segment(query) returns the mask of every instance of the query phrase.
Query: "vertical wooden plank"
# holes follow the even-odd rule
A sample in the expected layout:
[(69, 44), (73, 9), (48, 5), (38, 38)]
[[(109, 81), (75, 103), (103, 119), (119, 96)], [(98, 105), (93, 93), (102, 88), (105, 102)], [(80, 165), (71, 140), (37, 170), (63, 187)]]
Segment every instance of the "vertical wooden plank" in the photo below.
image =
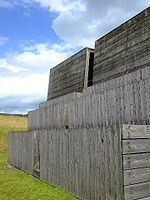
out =
[(140, 93), (141, 105), (141, 115), (142, 113), (141, 118), (142, 124), (145, 124), (147, 120), (147, 109), (146, 104), (147, 106), (146, 101), (146, 99), (145, 92), (146, 94), (144, 82), (143, 80), (139, 82)]
[(53, 141), (52, 140), (52, 130), (48, 129), (48, 182), (52, 184), (52, 170), (53, 172), (52, 166), (53, 168), (52, 154), (53, 151), (52, 146)]
[(136, 107), (135, 113), (136, 117), (135, 118), (135, 123), (138, 123), (138, 125), (141, 121), (141, 114), (142, 116), (141, 110), (141, 106), (140, 93), (139, 82), (135, 82), (137, 83), (134, 83), (133, 88), (134, 88), (134, 92), (135, 104), (135, 109)]
[(125, 119), (124, 123), (130, 123), (131, 119), (130, 112), (130, 98), (129, 93), (130, 85), (125, 85), (125, 98), (124, 96), (125, 100)]
[(112, 131), (113, 129), (114, 135), (114, 147), (115, 163), (116, 167), (115, 168), (115, 174), (116, 184), (116, 188), (117, 200), (122, 199), (124, 200), (124, 185), (123, 168), (123, 158), (122, 153), (123, 149), (122, 144), (122, 133), (121, 133), (122, 131), (120, 125), (114, 125)]
[(150, 124), (150, 99), (149, 101), (150, 97), (150, 88), (149, 90), (150, 83), (150, 79), (146, 79), (145, 81), (144, 79), (145, 85), (145, 95), (146, 107), (147, 119), (146, 120), (147, 124)]

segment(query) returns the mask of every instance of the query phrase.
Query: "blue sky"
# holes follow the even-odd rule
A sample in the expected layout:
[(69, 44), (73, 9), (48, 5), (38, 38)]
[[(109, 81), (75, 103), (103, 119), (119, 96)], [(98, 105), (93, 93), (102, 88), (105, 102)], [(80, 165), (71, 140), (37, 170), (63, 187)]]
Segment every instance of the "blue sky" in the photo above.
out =
[(46, 101), (48, 84), (49, 69), (84, 47), (94, 47), (94, 41), (146, 8), (150, 5), (150, 0), (104, 0), (24, 0), (0, 0), (0, 112), (7, 113), (26, 113), (30, 110), (38, 108), (39, 102)]

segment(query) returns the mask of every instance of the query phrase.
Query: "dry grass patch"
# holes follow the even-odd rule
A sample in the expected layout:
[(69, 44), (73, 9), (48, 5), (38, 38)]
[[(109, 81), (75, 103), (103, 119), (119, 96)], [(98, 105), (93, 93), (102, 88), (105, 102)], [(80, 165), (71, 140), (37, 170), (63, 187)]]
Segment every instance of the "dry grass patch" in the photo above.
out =
[(0, 114), (0, 153), (6, 153), (8, 148), (8, 144), (7, 140), (8, 132), (11, 131), (17, 131), (17, 130), (19, 131), (24, 130), (24, 131), (28, 130), (28, 118), (25, 116), (8, 115)]

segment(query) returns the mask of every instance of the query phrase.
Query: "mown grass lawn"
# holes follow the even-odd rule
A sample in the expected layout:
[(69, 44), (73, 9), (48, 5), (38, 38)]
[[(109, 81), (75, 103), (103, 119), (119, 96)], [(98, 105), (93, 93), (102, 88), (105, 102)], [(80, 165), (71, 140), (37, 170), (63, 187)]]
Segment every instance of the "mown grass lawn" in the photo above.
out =
[(70, 194), (66, 191), (55, 187), (48, 184), (42, 181), (31, 176), (30, 175), (10, 166), (7, 162), (7, 137), (8, 131), (13, 130), (27, 130), (27, 119), (26, 117), (16, 116), (10, 116), (0, 115), (0, 200), (75, 200), (79, 199)]

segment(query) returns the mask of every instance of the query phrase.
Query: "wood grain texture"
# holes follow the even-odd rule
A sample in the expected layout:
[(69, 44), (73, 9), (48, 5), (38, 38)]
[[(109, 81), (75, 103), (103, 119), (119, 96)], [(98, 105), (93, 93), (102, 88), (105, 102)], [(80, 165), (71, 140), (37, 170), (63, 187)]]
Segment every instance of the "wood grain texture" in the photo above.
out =
[(143, 199), (150, 196), (150, 145), (150, 141), (149, 137), (150, 133), (149, 125), (121, 125), (121, 129), (123, 154), (123, 166), (125, 198), (125, 200)]
[(82, 50), (69, 58), (53, 68), (50, 72), (49, 84), (48, 91), (48, 100), (51, 99), (76, 91), (77, 92), (82, 92), (83, 89), (85, 84), (85, 79), (87, 79), (89, 78), (85, 75), (88, 74), (88, 68), (87, 64), (88, 64), (87, 60), (89, 60), (89, 53), (86, 52), (91, 52), (95, 51), (92, 49), (86, 48)]
[(123, 154), (138, 153), (146, 152), (150, 152), (150, 139), (139, 139), (137, 140), (123, 140)]
[(137, 184), (133, 185), (125, 186), (125, 199), (128, 200), (140, 199), (145, 197), (149, 197), (150, 193), (150, 182), (148, 182), (146, 183)]
[[(29, 129), (32, 130), (43, 128), (58, 128), (67, 126), (77, 128), (86, 126), (91, 127), (99, 126), (109, 124), (136, 124), (134, 125), (143, 124), (150, 124), (150, 103), (149, 105), (150, 92), (149, 88), (150, 82), (150, 74), (146, 76), (150, 70), (150, 68), (146, 67), (131, 74), (127, 76), (125, 75), (119, 78), (114, 79), (102, 84), (85, 89), (83, 95), (74, 93), (64, 96), (49, 101), (45, 104), (41, 108), (36, 110), (29, 113)], [(130, 127), (124, 127), (126, 130), (123, 137), (127, 137), (134, 138), (149, 138), (148, 131), (149, 127), (146, 127), (147, 130), (142, 129), (142, 125), (140, 128), (141, 130), (136, 137), (134, 135), (134, 128), (133, 126), (130, 137), (128, 134)]]
[[(34, 168), (40, 156), (40, 178), (52, 184), (66, 189), (84, 199), (92, 200), (111, 198), (115, 200), (123, 199), (123, 190), (122, 167), (122, 154), (120, 154), (121, 146), (120, 130), (118, 126), (101, 126), (101, 127), (62, 129), (52, 129), (31, 131), (24, 135), (20, 132), (13, 132), (10, 136), (10, 143), (12, 136), (19, 136), (18, 141), (14, 139), (13, 142), (14, 145), (19, 144), (18, 148), (19, 152), (19, 163), (14, 163), (14, 165), (25, 171), (27, 171), (37, 177), (38, 175)], [(32, 147), (32, 153), (30, 147), (28, 150), (29, 145), (26, 146), (26, 142), (29, 142), (27, 135), (29, 133), (32, 137), (31, 143)], [(29, 168), (28, 163), (32, 164), (32, 170)], [(12, 154), (13, 160), (16, 162), (16, 157)]]
[[(92, 200), (103, 199), (124, 200), (124, 190), (126, 195), (126, 199), (133, 199), (145, 197), (149, 195), (149, 190), (148, 190), (150, 178), (150, 166), (149, 159), (150, 153), (139, 153), (143, 148), (148, 151), (149, 142), (149, 138), (131, 139), (122, 138), (124, 131), (128, 130), (128, 135), (131, 136), (133, 131), (134, 136), (139, 136), (141, 129), (139, 125), (137, 125), (137, 130), (135, 125), (123, 125), (120, 127), (116, 125), (104, 125), (106, 126), (78, 128), (37, 130), (29, 132), (13, 132), (9, 134), (9, 141), (18, 146), (18, 157), (14, 153), (16, 149), (12, 150), (10, 157), (13, 161), (12, 164), (25, 171), (27, 171), (35, 176), (38, 174), (32, 169), (37, 161), (39, 153), (40, 151), (40, 178), (54, 185), (67, 189), (71, 192), (84, 199)], [(147, 125), (144, 128), (142, 124), (142, 130), (149, 130)], [(31, 138), (28, 140), (29, 133)], [(145, 145), (145, 141), (147, 141), (147, 146)], [(32, 167), (28, 166), (29, 162)], [(26, 144), (30, 141), (30, 145)], [(28, 148), (31, 144), (32, 148)], [(140, 189), (140, 193), (136, 191)], [(93, 118), (94, 121), (97, 118)]]
[(131, 169), (141, 168), (145, 167), (149, 167), (150, 165), (150, 152), (148, 153), (143, 153), (135, 154), (131, 154), (123, 155), (123, 159), (124, 161), (123, 166), (124, 164), (124, 170)]
[(127, 185), (131, 185), (139, 183), (148, 182), (150, 182), (150, 168), (140, 168), (136, 169), (132, 169), (126, 170), (124, 172), (124, 182), (125, 186)]
[(145, 139), (143, 138), (149, 138), (150, 140), (150, 126), (140, 125), (130, 125), (132, 126), (128, 125), (123, 125), (123, 139), (136, 139), (141, 138)]
[(145, 12), (144, 18), (143, 16), (144, 12), (137, 16), (138, 20), (136, 20), (136, 17), (128, 21), (117, 28), (103, 37), (96, 41), (95, 46), (95, 54), (93, 82), (95, 84), (109, 80), (138, 69), (143, 67), (143, 65), (149, 65), (150, 61), (149, 49), (150, 47), (150, 35), (149, 37), (150, 26), (149, 19), (150, 21), (149, 11), (149, 7)]

